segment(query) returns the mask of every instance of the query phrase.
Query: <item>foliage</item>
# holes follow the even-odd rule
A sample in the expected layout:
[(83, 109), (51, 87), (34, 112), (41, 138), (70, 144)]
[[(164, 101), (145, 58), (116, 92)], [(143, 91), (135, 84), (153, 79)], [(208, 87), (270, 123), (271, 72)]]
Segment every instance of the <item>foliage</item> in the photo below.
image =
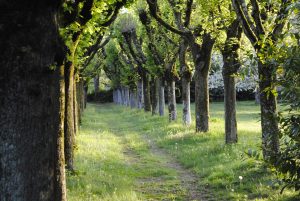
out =
[(286, 186), (290, 186), (294, 187), (296, 191), (300, 191), (300, 55), (300, 49), (298, 45), (293, 47), (285, 47), (286, 51), (284, 51), (282, 46), (281, 51), (286, 53), (286, 57), (283, 64), (284, 72), (280, 80), (280, 84), (282, 85), (282, 96), (285, 103), (289, 105), (287, 110), (287, 114), (282, 114), (280, 119), (281, 137), (281, 141), (282, 145), (280, 149), (280, 154), (274, 166), (277, 174), (286, 184)]

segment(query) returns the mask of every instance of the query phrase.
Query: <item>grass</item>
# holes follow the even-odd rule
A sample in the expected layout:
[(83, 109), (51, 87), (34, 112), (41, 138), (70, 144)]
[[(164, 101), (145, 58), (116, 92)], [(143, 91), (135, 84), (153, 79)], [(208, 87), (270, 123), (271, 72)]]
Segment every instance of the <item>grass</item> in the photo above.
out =
[[(132, 110), (123, 106), (118, 106), (111, 104), (98, 105), (90, 104), (85, 112), (80, 132), (76, 139), (78, 147), (76, 151), (75, 166), (77, 171), (75, 175), (68, 175), (67, 179), (68, 197), (69, 201), (103, 201), (170, 200), (185, 200), (187, 190), (180, 183), (177, 172), (165, 166), (163, 157), (152, 154), (146, 139), (152, 139), (187, 168), (195, 172), (200, 178), (197, 185), (208, 190), (215, 200), (273, 200), (290, 201), (299, 199), (292, 190), (287, 190), (280, 196), (280, 189), (275, 178), (262, 162), (248, 158), (246, 153), (249, 148), (260, 152), (260, 135), (259, 108), (253, 102), (239, 102), (237, 109), (239, 142), (234, 145), (224, 145), (224, 130), (223, 103), (211, 103), (210, 132), (204, 134), (194, 132), (194, 123), (189, 129), (183, 126), (180, 119), (176, 122), (169, 123), (166, 117), (152, 116), (136, 109)], [(181, 105), (177, 107), (181, 118)]]

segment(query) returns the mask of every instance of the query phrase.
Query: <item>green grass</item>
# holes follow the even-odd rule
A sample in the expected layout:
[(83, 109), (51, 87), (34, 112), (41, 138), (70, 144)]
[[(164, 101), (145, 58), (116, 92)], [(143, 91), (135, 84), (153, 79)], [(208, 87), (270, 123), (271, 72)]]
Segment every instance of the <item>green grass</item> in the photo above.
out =
[[(99, 200), (110, 201), (153, 200), (184, 200), (187, 190), (181, 185), (176, 171), (164, 166), (164, 158), (152, 154), (144, 137), (152, 139), (161, 147), (166, 150), (187, 168), (195, 172), (200, 177), (198, 185), (202, 188), (208, 189), (209, 193), (217, 200), (280, 200), (284, 201), (299, 200), (293, 190), (286, 190), (283, 195), (279, 195), (280, 187), (274, 183), (275, 179), (263, 163), (247, 157), (245, 153), (248, 149), (260, 150), (260, 135), (259, 108), (251, 102), (239, 102), (237, 110), (239, 142), (234, 145), (224, 145), (224, 128), (223, 103), (211, 103), (210, 132), (206, 133), (195, 133), (194, 124), (188, 129), (181, 124), (181, 105), (178, 106), (179, 118), (178, 122), (168, 123), (167, 116), (159, 117), (137, 110), (132, 110), (128, 108), (111, 104), (97, 105), (89, 104), (83, 118), (80, 134), (76, 136), (78, 148), (76, 152), (75, 167), (78, 172), (74, 175), (68, 175), (67, 182), (69, 201), (95, 201)], [(242, 176), (242, 181), (238, 178)]]

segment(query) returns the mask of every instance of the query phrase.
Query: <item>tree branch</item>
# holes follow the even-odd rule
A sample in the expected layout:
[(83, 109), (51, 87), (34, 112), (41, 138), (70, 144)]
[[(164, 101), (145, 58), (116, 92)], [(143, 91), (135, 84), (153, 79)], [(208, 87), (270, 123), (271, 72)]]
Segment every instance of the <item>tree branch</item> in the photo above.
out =
[(157, 0), (147, 0), (148, 5), (149, 7), (150, 13), (153, 18), (167, 29), (174, 33), (179, 34), (177, 35), (185, 36), (187, 32), (179, 30), (170, 25), (166, 22), (160, 17), (158, 16), (157, 9), (158, 8), (157, 4)]
[(286, 23), (287, 18), (288, 14), (288, 10), (286, 9), (288, 5), (288, 0), (282, 0), (281, 2), (281, 6), (277, 14), (275, 21), (275, 27), (272, 32), (271, 35), (271, 37), (273, 41), (277, 41), (278, 40), (278, 36), (281, 34)]
[(265, 31), (262, 23), (261, 17), (261, 13), (258, 2), (256, 1), (258, 0), (251, 0), (252, 8), (253, 8), (252, 15), (253, 18), (256, 25), (256, 32), (260, 35), (265, 35)]
[(110, 18), (110, 20), (109, 18), (106, 22), (99, 24), (102, 26), (107, 27), (111, 25), (112, 23), (113, 22), (114, 22), (118, 15), (120, 9), (126, 4), (126, 0), (122, 0), (122, 1), (119, 2), (119, 0), (115, 5), (115, 9), (113, 13)]
[(187, 27), (190, 25), (191, 17), (192, 10), (193, 0), (187, 0), (187, 4), (186, 8), (185, 17), (184, 26)]
[(237, 16), (241, 23), (245, 33), (251, 42), (252, 44), (256, 44), (258, 42), (258, 38), (257, 37), (251, 28), (248, 22), (243, 10), (242, 9), (239, 1), (237, 0), (232, 0), (232, 3), (237, 15)]

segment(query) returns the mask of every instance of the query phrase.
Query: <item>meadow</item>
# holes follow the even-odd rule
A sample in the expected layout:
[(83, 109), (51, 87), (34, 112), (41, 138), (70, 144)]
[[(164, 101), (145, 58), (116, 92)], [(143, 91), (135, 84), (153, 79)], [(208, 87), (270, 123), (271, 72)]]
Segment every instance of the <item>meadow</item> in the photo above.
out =
[[(184, 184), (182, 172), (171, 163), (179, 163), (187, 171), (195, 175), (195, 185), (201, 192), (201, 200), (260, 200), (278, 200), (285, 201), (300, 200), (292, 189), (285, 190), (282, 195), (280, 192), (282, 186), (270, 170), (262, 161), (259, 156), (260, 152), (261, 137), (259, 117), (259, 106), (249, 101), (238, 102), (237, 109), (238, 130), (239, 140), (237, 144), (225, 145), (224, 134), (223, 102), (211, 103), (210, 108), (210, 131), (206, 133), (195, 133), (194, 124), (187, 128), (181, 124), (181, 105), (178, 105), (178, 118), (176, 122), (169, 123), (167, 116), (161, 117), (152, 115), (143, 111), (113, 104), (89, 104), (84, 114), (80, 128), (80, 132), (76, 137), (75, 174), (68, 173), (67, 180), (68, 201), (126, 201), (149, 200), (188, 200), (187, 196), (189, 185)], [(247, 153), (257, 153), (257, 158), (249, 157)], [(194, 111), (194, 104), (191, 109)]]

